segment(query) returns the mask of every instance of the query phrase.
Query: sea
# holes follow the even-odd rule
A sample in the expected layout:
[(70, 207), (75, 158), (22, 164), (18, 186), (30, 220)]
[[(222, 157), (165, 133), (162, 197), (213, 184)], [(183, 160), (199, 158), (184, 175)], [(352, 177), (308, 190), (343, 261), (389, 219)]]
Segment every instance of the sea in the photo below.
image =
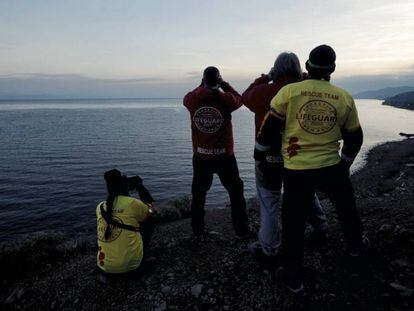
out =
[[(192, 165), (192, 152), (189, 116), (180, 99), (140, 99), (112, 100), (74, 100), (0, 101), (0, 242), (11, 242), (40, 232), (61, 233), (76, 236), (94, 236), (96, 228), (96, 205), (107, 197), (103, 175), (106, 170), (116, 168), (129, 176), (139, 175), (158, 203), (191, 195)], [(414, 112), (382, 105), (380, 100), (357, 100), (356, 103), (365, 137), (363, 148), (353, 167), (354, 171), (363, 167), (367, 152), (377, 144), (400, 139), (399, 132), (414, 133)], [(241, 176), (244, 182), (246, 198), (255, 197), (253, 149), (254, 145), (254, 114), (243, 107), (233, 113), (233, 124), (236, 156)], [(226, 192), (216, 176), (213, 185), (208, 194), (206, 208), (225, 208), (229, 200)]]

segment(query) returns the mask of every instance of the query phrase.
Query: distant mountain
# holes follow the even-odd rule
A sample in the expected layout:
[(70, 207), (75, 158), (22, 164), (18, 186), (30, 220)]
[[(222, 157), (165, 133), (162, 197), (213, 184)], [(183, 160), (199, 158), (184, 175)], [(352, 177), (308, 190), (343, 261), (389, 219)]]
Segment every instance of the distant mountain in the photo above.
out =
[(404, 86), (400, 87), (390, 87), (376, 90), (372, 90), (359, 93), (353, 95), (354, 98), (361, 99), (385, 99), (396, 95), (402, 93), (414, 91), (414, 87), (408, 86)]
[(412, 92), (407, 92), (396, 95), (386, 99), (383, 103), (384, 105), (388, 105), (396, 107), (401, 108), (412, 110), (414, 110), (414, 91), (410, 91)]

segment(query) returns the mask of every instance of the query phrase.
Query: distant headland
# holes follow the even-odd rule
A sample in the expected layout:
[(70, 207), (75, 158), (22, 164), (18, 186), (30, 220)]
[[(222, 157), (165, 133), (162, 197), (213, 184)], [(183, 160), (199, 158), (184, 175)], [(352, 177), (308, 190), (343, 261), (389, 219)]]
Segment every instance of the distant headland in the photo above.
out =
[(414, 87), (408, 86), (402, 86), (400, 87), (391, 87), (374, 90), (366, 91), (352, 95), (357, 99), (375, 99), (384, 100), (382, 104), (410, 110), (414, 110)]
[(394, 96), (400, 94), (408, 92), (414, 92), (414, 87), (412, 86), (403, 86), (399, 87), (391, 87), (383, 88), (375, 90), (371, 90), (353, 94), (353, 97), (357, 99), (375, 99), (384, 100)]
[(383, 103), (383, 104), (405, 109), (414, 110), (414, 91), (410, 91), (412, 92), (407, 92), (403, 93), (387, 98)]

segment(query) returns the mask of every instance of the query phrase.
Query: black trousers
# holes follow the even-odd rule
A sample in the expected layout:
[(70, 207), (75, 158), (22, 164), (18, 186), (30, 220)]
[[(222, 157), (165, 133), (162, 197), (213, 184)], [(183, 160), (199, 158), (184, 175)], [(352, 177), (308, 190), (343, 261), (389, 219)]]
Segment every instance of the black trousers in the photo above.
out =
[(362, 247), (362, 240), (363, 226), (357, 212), (353, 188), (347, 171), (340, 164), (332, 166), (309, 170), (296, 170), (284, 169), (284, 190), (282, 214), (282, 253), (284, 265), (288, 266), (301, 268), (303, 263), (303, 257), (305, 222), (306, 215), (313, 200), (315, 190), (319, 190), (327, 194), (335, 208), (346, 240), (350, 247)]
[(193, 155), (193, 171), (192, 194), (192, 203), (191, 207), (192, 225), (193, 232), (197, 235), (202, 233), (205, 228), (204, 217), (205, 213), (204, 210), (206, 195), (212, 184), (214, 174), (218, 175), (221, 182), (229, 194), (231, 205), (231, 212), (234, 229), (237, 235), (242, 235), (248, 231), (248, 221), (246, 211), (246, 202), (244, 196), (243, 183), (240, 178), (236, 159), (234, 155), (216, 159), (204, 159)]

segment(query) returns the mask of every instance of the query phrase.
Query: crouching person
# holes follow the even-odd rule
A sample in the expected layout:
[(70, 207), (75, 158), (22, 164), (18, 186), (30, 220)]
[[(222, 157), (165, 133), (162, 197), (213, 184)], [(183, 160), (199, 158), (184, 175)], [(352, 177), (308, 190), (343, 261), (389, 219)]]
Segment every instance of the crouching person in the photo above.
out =
[[(133, 272), (144, 272), (143, 259), (147, 256), (150, 239), (155, 226), (155, 216), (156, 212), (152, 206), (153, 200), (151, 195), (142, 183), (142, 179), (137, 176), (128, 178), (119, 171), (114, 169), (106, 172), (104, 175), (108, 192), (107, 200), (98, 204), (96, 211), (97, 219), (98, 252), (97, 257), (97, 265), (102, 271), (111, 275), (120, 275)], [(141, 200), (129, 196), (130, 190), (137, 190)]]

